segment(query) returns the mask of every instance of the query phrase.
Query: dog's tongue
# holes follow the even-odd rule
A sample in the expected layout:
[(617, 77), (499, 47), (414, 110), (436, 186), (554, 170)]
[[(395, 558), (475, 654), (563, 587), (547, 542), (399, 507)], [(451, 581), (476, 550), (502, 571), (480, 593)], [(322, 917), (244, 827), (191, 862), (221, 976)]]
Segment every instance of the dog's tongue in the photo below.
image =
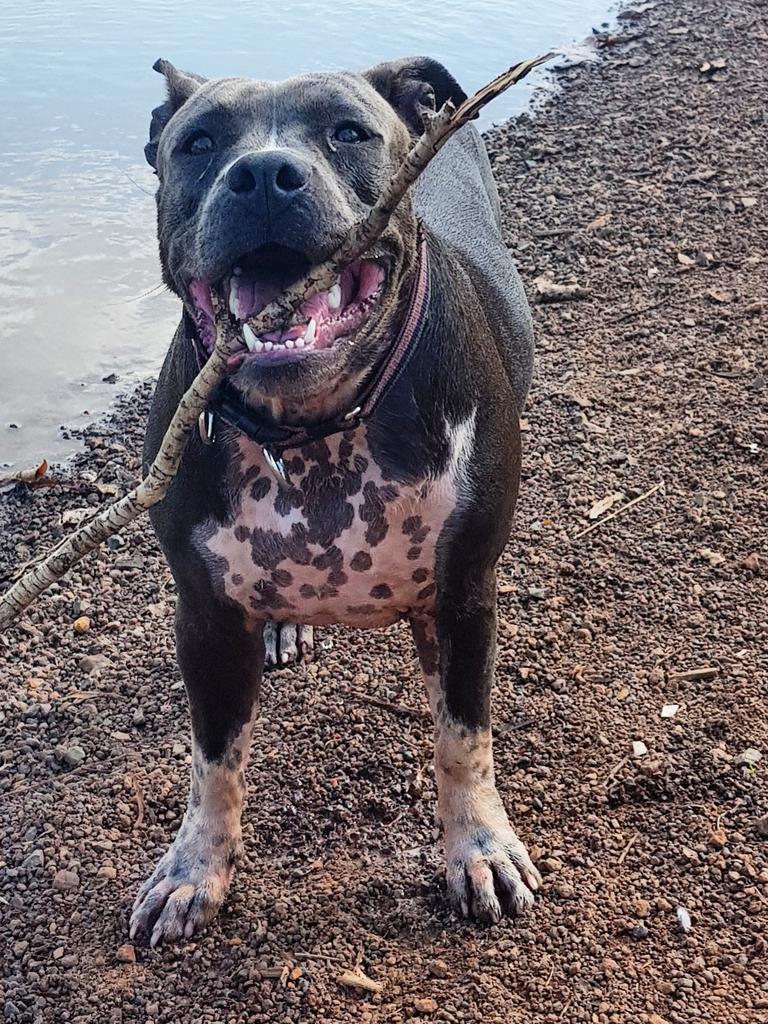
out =
[(244, 270), (238, 276), (232, 275), (229, 294), (230, 311), (241, 320), (245, 320), (255, 315), (276, 299), (283, 289), (282, 282), (277, 275), (263, 275), (258, 278)]

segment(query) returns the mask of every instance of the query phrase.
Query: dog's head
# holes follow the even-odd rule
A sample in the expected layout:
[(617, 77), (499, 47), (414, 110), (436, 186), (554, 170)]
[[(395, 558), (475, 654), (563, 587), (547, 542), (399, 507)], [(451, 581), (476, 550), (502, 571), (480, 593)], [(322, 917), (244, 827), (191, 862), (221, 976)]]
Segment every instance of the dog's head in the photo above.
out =
[(308, 74), (276, 84), (246, 79), (205, 80), (159, 60), (155, 66), (167, 79), (168, 99), (153, 112), (146, 157), (158, 174), (158, 230), (164, 281), (183, 300), (208, 350), (214, 341), (212, 295), (214, 291), (242, 326), (249, 351), (232, 359), (231, 381), (253, 400), (294, 400), (360, 380), (397, 329), (415, 252), (415, 218), (409, 201), (401, 203), (381, 239), (367, 256), (346, 268), (330, 290), (309, 300), (300, 311), (304, 324), (256, 337), (244, 323), (315, 264), (328, 257), (375, 202), (422, 127), (423, 111), (438, 109), (449, 98), (459, 103), (465, 95), (443, 66), (425, 57), (382, 64), (361, 73)]

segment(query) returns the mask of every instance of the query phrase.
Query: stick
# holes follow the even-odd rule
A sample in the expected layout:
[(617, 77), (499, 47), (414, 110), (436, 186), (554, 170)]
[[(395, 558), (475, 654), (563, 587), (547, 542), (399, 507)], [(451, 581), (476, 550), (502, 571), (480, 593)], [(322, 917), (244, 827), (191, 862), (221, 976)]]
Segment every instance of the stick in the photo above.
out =
[[(100, 513), (62, 542), (11, 587), (0, 601), (0, 629), (6, 627), (41, 594), (85, 556), (161, 500), (178, 470), (189, 436), (224, 374), (228, 358), (244, 346), (227, 313), (214, 298), (217, 338), (212, 354), (182, 398), (163, 439), (160, 450), (147, 475), (135, 489)], [(471, 119), (488, 103), (524, 77), (534, 68), (555, 55), (549, 54), (516, 64), (457, 107), (449, 101), (435, 114), (429, 117), (424, 132), (408, 153), (402, 165), (364, 220), (357, 224), (330, 258), (293, 285), (248, 323), (257, 335), (287, 322), (307, 299), (332, 286), (341, 267), (360, 257), (383, 233), (393, 212), (407, 191), (450, 136)]]
[(634, 833), (622, 851), (617, 861), (617, 866), (622, 866), (633, 845), (639, 836), (639, 833)]
[(574, 535), (574, 539), (580, 538), (590, 533), (599, 527), (621, 515), (639, 503), (647, 499), (659, 490), (663, 486), (663, 481), (655, 485), (646, 492), (626, 504), (583, 530)]

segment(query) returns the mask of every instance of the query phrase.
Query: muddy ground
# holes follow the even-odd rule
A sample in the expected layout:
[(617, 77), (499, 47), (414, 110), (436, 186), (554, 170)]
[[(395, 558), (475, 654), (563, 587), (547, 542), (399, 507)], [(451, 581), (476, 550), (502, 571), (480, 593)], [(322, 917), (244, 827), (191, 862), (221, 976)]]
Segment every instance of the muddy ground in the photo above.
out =
[[(564, 88), (535, 114), (494, 130), (488, 138), (502, 195), (506, 233), (533, 300), (547, 279), (587, 289), (585, 300), (536, 305), (538, 374), (526, 413), (524, 481), (516, 528), (500, 569), (501, 642), (495, 703), (495, 744), (500, 787), (514, 820), (545, 874), (545, 889), (528, 918), (485, 930), (457, 921), (442, 901), (441, 860), (434, 840), (430, 724), (407, 628), (365, 634), (324, 629), (317, 662), (269, 676), (255, 738), (244, 863), (219, 921), (193, 943), (117, 959), (133, 895), (181, 821), (190, 761), (187, 716), (171, 639), (173, 585), (144, 524), (60, 583), (1, 644), (0, 798), (3, 864), (0, 887), (5, 1020), (83, 1024), (301, 1021), (670, 1022), (768, 1020), (768, 725), (768, 639), (765, 463), (768, 429), (766, 118), (768, 10), (760, 1), (664, 0), (621, 24), (597, 60), (558, 74)], [(111, 426), (89, 431), (87, 454), (74, 463), (81, 487), (6, 497), (1, 506), (0, 577), (60, 535), (62, 512), (99, 505), (136, 476), (148, 390), (124, 404)], [(356, 966), (384, 986), (378, 995), (342, 988), (337, 975)], [(680, 927), (677, 907), (690, 915), (690, 930)], [(642, 500), (612, 520), (608, 517), (636, 497)], [(72, 626), (81, 615), (91, 620), (85, 633)]]

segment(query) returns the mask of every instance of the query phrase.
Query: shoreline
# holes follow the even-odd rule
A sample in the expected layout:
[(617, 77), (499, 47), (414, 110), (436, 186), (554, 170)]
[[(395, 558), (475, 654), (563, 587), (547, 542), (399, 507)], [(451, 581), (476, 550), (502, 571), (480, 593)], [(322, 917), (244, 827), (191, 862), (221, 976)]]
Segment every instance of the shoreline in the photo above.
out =
[[(499, 646), (493, 725), (498, 781), (511, 817), (544, 871), (545, 887), (530, 916), (483, 931), (457, 922), (442, 901), (441, 859), (434, 841), (431, 733), (408, 631), (323, 629), (316, 662), (267, 676), (255, 736), (243, 864), (221, 917), (193, 943), (156, 951), (135, 947), (136, 964), (117, 960), (133, 894), (179, 823), (185, 803), (190, 752), (186, 709), (172, 642), (173, 585), (146, 524), (134, 524), (119, 547), (100, 550), (42, 599), (0, 645), (2, 852), (0, 920), (9, 950), (4, 987), (6, 1018), (20, 1024), (130, 1022), (149, 1024), (300, 1021), (393, 1024), (414, 1020), (525, 1024), (745, 1024), (768, 1019), (768, 785), (768, 613), (765, 600), (768, 551), (764, 490), (768, 419), (768, 304), (765, 299), (768, 147), (764, 118), (768, 13), (758, 0), (661, 0), (609, 34), (633, 37), (558, 75), (562, 85), (534, 111), (484, 132), (501, 195), (504, 231), (532, 301), (538, 345), (536, 372), (524, 422), (524, 468), (516, 525), (500, 565)], [(0, 582), (62, 533), (64, 513), (98, 505), (129, 485), (137, 471), (149, 384), (143, 384), (107, 422), (86, 427), (86, 449), (69, 460), (82, 486), (0, 497)], [(337, 984), (338, 974), (359, 964), (384, 990), (359, 994)], [(581, 301), (544, 302), (551, 284), (584, 288)], [(62, 869), (77, 876), (70, 889), (53, 884)], [(676, 908), (689, 913), (693, 927), (681, 931)], [(83, 615), (91, 624), (80, 634), (72, 626)]]

